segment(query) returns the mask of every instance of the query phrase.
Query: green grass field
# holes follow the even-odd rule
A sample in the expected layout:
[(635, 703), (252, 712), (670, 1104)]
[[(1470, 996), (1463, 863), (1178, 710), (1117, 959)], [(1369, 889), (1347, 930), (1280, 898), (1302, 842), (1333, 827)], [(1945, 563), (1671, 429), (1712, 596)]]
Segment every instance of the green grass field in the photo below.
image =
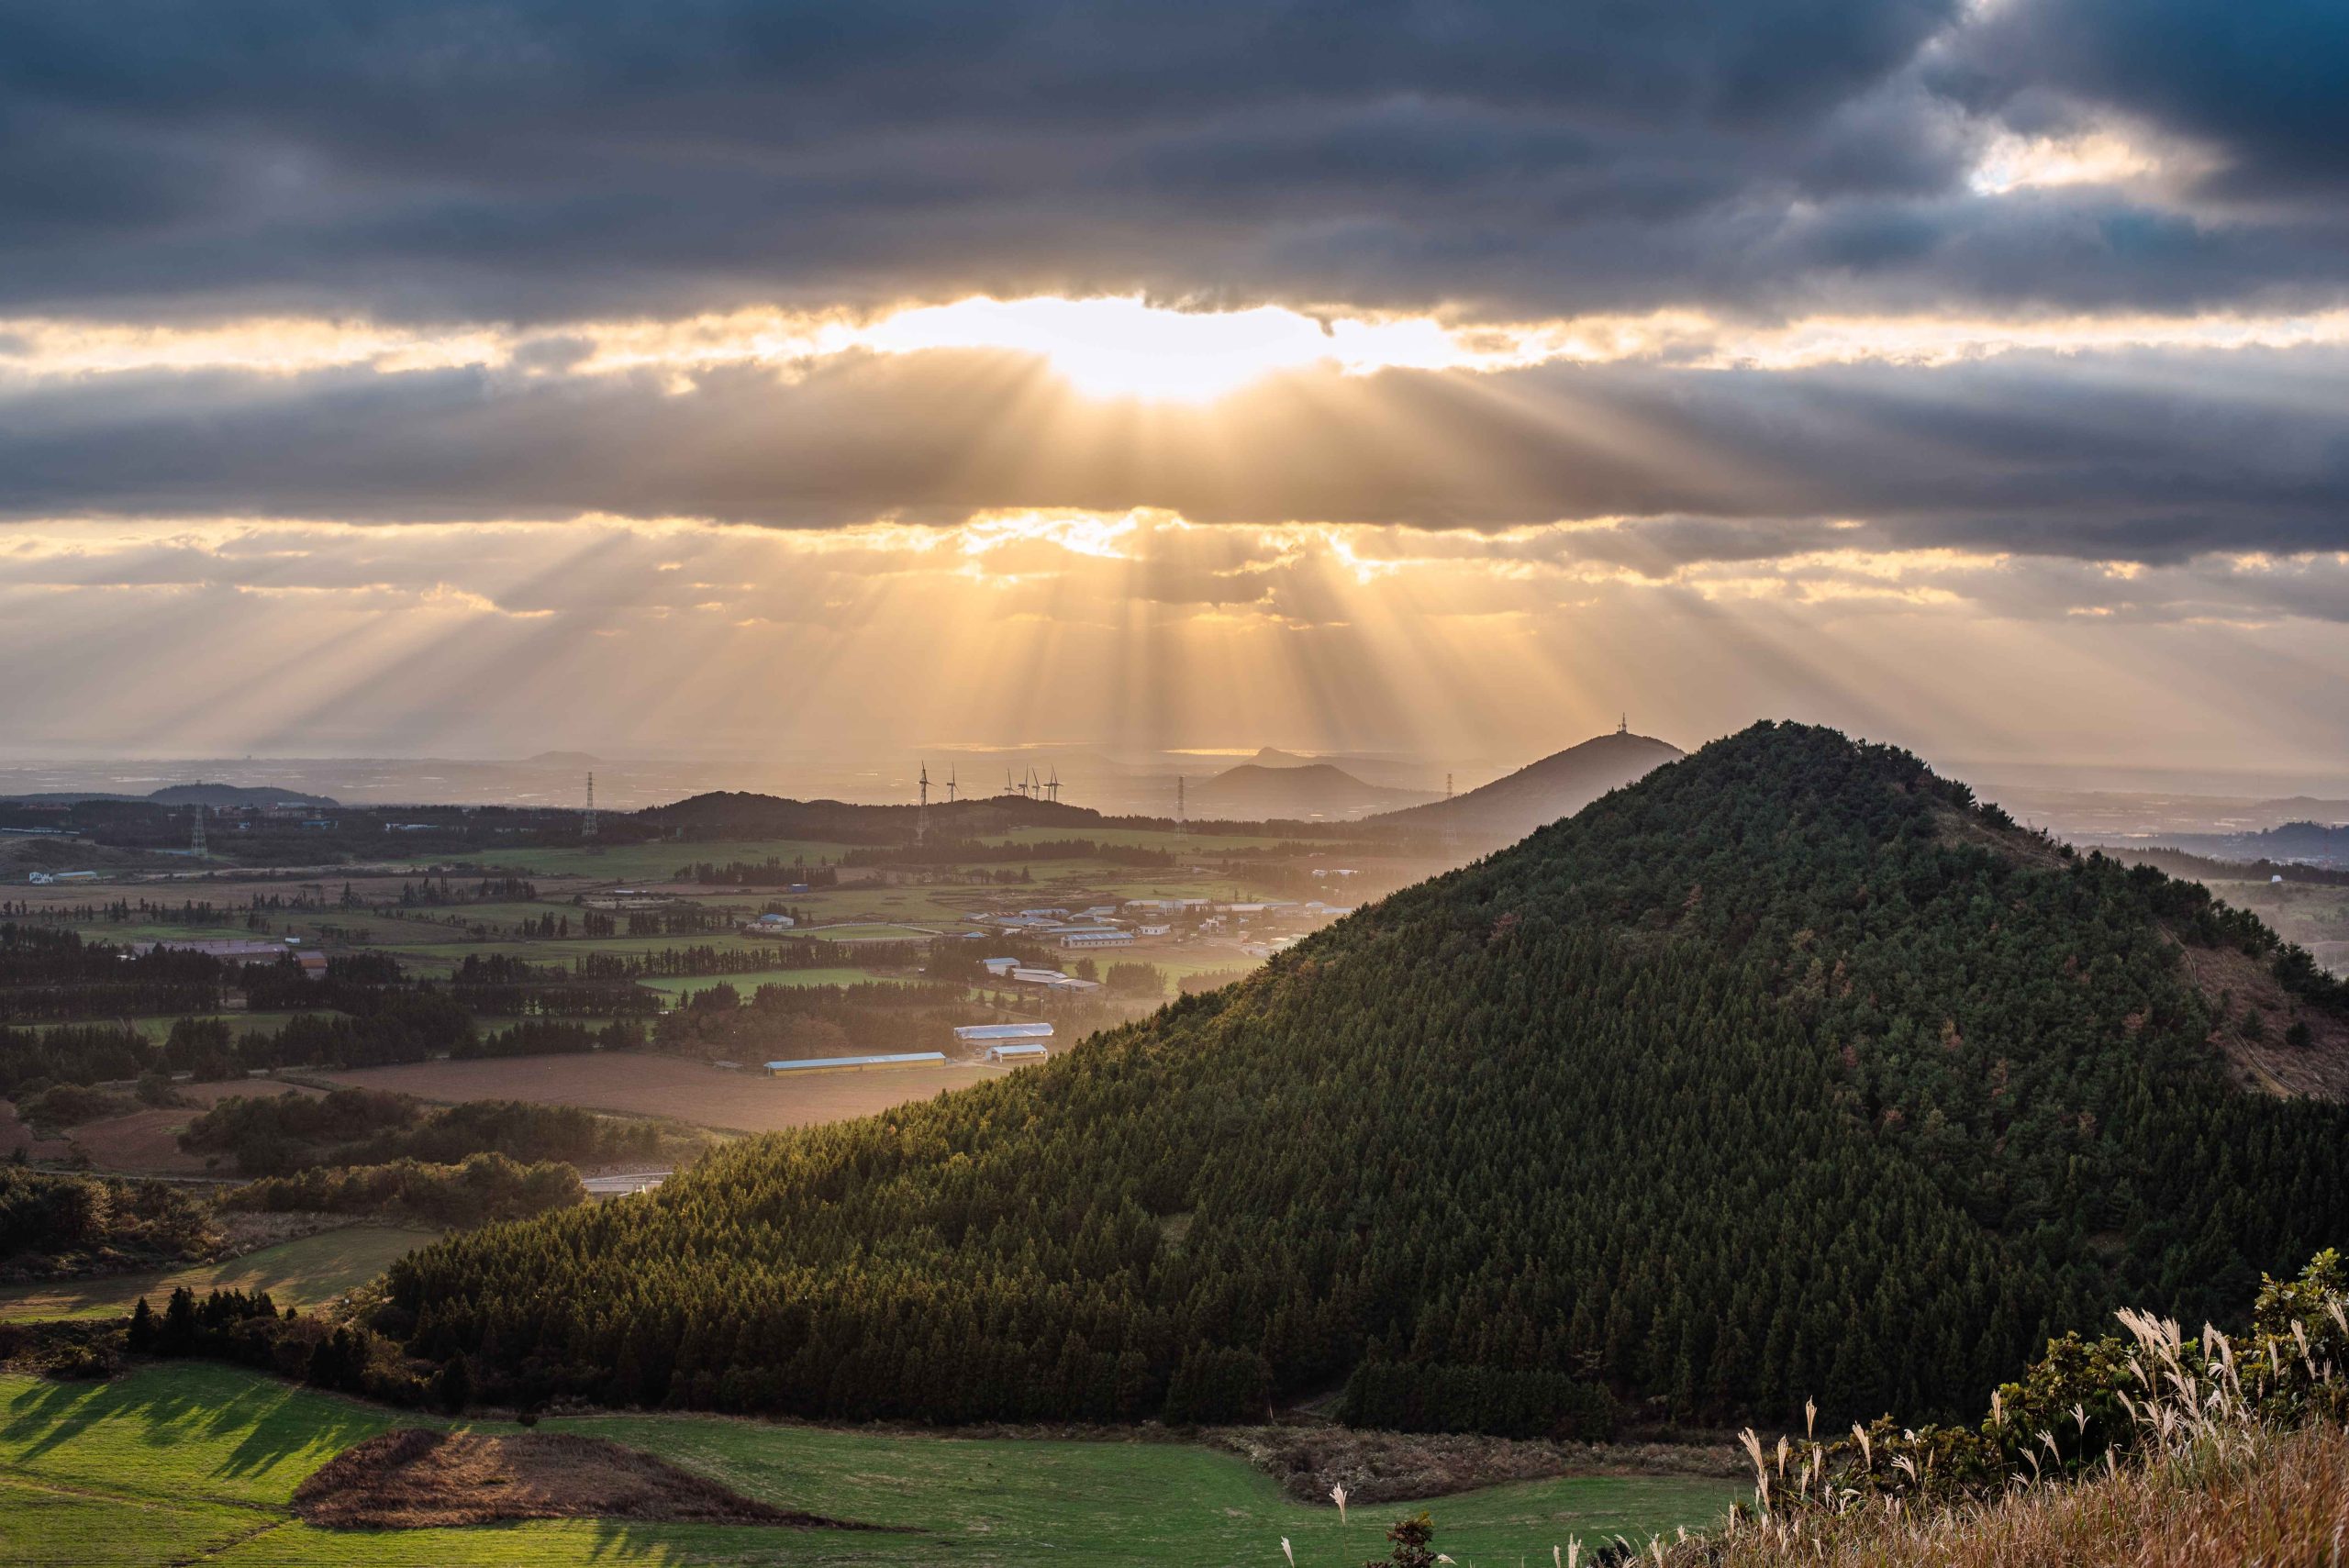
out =
[[(821, 860), (836, 861), (850, 846), (805, 840), (756, 840), (689, 843), (658, 840), (645, 844), (596, 847), (531, 848), (519, 846), (459, 853), (439, 858), (451, 865), (523, 870), (537, 875), (582, 877), (618, 883), (666, 882), (681, 868), (697, 862), (758, 863), (771, 857), (788, 864), (797, 858), (811, 865)], [(741, 890), (711, 889), (730, 894)]]
[(1023, 845), (1081, 839), (1098, 844), (1149, 848), (1205, 859), (1227, 851), (1261, 849), (1287, 844), (1341, 844), (1343, 839), (1324, 839), (1308, 831), (1291, 835), (1177, 833), (1171, 829), (1108, 828), (1056, 828), (1030, 827), (982, 836), (978, 841), (991, 846)]
[(158, 1311), (173, 1288), (183, 1283), (200, 1294), (217, 1288), (268, 1292), (281, 1308), (290, 1305), (306, 1308), (324, 1303), (379, 1275), (392, 1262), (432, 1238), (429, 1232), (371, 1224), (343, 1227), (262, 1249), (236, 1258), (175, 1269), (16, 1286), (0, 1292), (0, 1321), (120, 1317), (128, 1313), (143, 1295)]
[[(395, 1426), (443, 1424), (428, 1416), (376, 1409), (216, 1365), (189, 1363), (150, 1366), (109, 1385), (59, 1385), (0, 1375), (0, 1561), (30, 1568), (207, 1562), (237, 1568), (550, 1568), (636, 1562), (662, 1568), (769, 1564), (805, 1568), (1161, 1564), (1209, 1568), (1280, 1562), (1280, 1538), (1291, 1539), (1300, 1568), (1346, 1568), (1382, 1554), (1384, 1527), (1413, 1504), (1357, 1507), (1344, 1528), (1332, 1508), (1295, 1504), (1238, 1458), (1186, 1444), (951, 1439), (823, 1429), (686, 1415), (547, 1420), (540, 1429), (586, 1432), (645, 1449), (764, 1500), (910, 1530), (893, 1534), (576, 1520), (404, 1532), (331, 1532), (298, 1524), (284, 1510), (295, 1485), (339, 1450)], [(1735, 1482), (1660, 1478), (1578, 1478), (1513, 1485), (1433, 1501), (1437, 1545), (1466, 1568), (1547, 1561), (1551, 1546), (1578, 1534), (1588, 1546), (1618, 1530), (1634, 1540), (1715, 1518), (1742, 1490)]]
[[(233, 1033), (239, 1036), (278, 1029), (297, 1015), (292, 1012), (228, 1012), (211, 1016), (226, 1021)], [(160, 1044), (167, 1039), (178, 1016), (149, 1016), (131, 1018), (129, 1024), (150, 1041)], [(317, 1009), (319, 1016), (337, 1016), (332, 1009)]]
[[(830, 941), (859, 941), (926, 940), (937, 933), (941, 923), (924, 920), (920, 926), (887, 922), (868, 921), (818, 924), (804, 929), (799, 934)], [(962, 922), (942, 923), (961, 929)]]
[(640, 981), (642, 986), (681, 999), (722, 984), (730, 984), (746, 997), (763, 984), (795, 986), (852, 985), (863, 984), (912, 984), (904, 976), (884, 975), (863, 970), (844, 967), (760, 971), (739, 974), (700, 977), (674, 977)]

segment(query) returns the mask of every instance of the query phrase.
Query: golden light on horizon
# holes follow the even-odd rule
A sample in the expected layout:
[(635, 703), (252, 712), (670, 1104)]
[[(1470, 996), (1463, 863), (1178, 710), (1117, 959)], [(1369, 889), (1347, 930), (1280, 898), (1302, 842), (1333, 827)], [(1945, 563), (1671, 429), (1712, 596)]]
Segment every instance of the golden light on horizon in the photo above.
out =
[[(2349, 308), (2279, 311), (1813, 314), (1754, 322), (1689, 306), (1521, 321), (1454, 321), (1442, 315), (1348, 315), (1270, 304), (1219, 310), (1153, 303), (1140, 295), (972, 297), (943, 303), (909, 302), (865, 314), (752, 307), (672, 319), (403, 325), (322, 317), (263, 317), (179, 327), (87, 319), (0, 317), (0, 381), (221, 371), (283, 377), (349, 368), (389, 376), (476, 367), (527, 381), (647, 373), (686, 394), (698, 374), (731, 367), (763, 368), (791, 381), (848, 358), (997, 353), (1033, 361), (1084, 401), (1203, 407), (1280, 377), (1363, 377), (1392, 370), (1486, 377), (1552, 364), (1654, 363), (1687, 370), (1796, 370), (1866, 361), (1934, 367), (2015, 352), (2074, 353), (2149, 349), (2214, 351), (2349, 345)], [(2121, 154), (2094, 141), (2018, 150), (1988, 171), (1998, 190), (2091, 177)]]

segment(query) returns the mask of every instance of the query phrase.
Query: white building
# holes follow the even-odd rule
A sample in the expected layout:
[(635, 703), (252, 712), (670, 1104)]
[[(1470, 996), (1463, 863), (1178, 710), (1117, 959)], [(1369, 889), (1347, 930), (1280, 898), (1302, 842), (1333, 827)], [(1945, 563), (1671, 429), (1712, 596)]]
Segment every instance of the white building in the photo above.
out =
[(984, 1059), (990, 1064), (1005, 1065), (1048, 1060), (1051, 1051), (1044, 1045), (1034, 1043), (1008, 1043), (987, 1047)]
[(958, 1042), (964, 1044), (1035, 1044), (1053, 1039), (1054, 1028), (1050, 1022), (1029, 1022), (964, 1026), (954, 1028), (953, 1033)]

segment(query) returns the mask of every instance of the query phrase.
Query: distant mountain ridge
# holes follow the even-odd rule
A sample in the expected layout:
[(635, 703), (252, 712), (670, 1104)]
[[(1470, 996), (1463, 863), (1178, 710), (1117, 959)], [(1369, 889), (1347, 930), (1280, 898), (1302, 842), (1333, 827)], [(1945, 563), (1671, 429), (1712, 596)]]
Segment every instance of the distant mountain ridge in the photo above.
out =
[(2248, 862), (2264, 860), (2297, 862), (2331, 867), (2349, 867), (2349, 827), (2302, 819), (2256, 832), (2228, 834), (2167, 834), (2150, 840), (2145, 847), (2166, 847), (2225, 861)]
[(1299, 762), (1276, 765), (1245, 762), (1190, 786), (1186, 806), (1193, 816), (1241, 819), (1353, 818), (1373, 812), (1393, 809), (1430, 799), (1428, 793), (1368, 784), (1332, 763)]
[(1372, 820), (1382, 826), (1452, 831), (1511, 843), (1547, 824), (1575, 814), (1595, 800), (1687, 755), (1679, 748), (1655, 738), (1619, 731), (1581, 742), (1455, 798), (1384, 814)]
[(340, 803), (328, 796), (274, 787), (195, 783), (161, 787), (143, 795), (111, 792), (64, 791), (5, 795), (1, 799), (37, 805), (69, 805), (88, 802), (145, 803), (162, 806), (261, 806), (278, 805), (334, 808)]
[[(859, 804), (830, 799), (801, 800), (748, 792), (713, 791), (638, 812), (637, 817), (660, 827), (733, 833), (748, 837), (804, 838), (861, 843), (899, 842), (908, 838), (920, 806), (913, 804)], [(1104, 823), (1103, 814), (1088, 808), (1013, 795), (933, 802), (929, 808), (930, 831), (943, 838), (969, 837), (1025, 827), (1066, 828), (1074, 838)]]

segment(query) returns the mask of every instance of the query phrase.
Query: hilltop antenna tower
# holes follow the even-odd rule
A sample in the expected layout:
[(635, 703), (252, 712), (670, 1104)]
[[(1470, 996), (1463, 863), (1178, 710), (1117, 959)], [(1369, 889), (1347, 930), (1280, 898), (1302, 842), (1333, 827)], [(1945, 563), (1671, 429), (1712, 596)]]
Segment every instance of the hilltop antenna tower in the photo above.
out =
[(206, 806), (200, 802), (195, 806), (191, 841), (191, 856), (199, 859), (206, 858)]
[(924, 842), (926, 837), (928, 799), (930, 784), (925, 761), (920, 766), (918, 780), (918, 800), (916, 839), (918, 846)]
[(1616, 733), (1620, 735), (1628, 735), (1628, 716), (1626, 711), (1619, 719), (1619, 728)]
[(591, 840), (597, 836), (597, 822), (594, 794), (594, 776), (592, 771), (586, 774), (585, 788), (585, 809), (582, 828), (582, 838)]
[(1444, 809), (1442, 813), (1442, 840), (1445, 851), (1448, 854), (1454, 847), (1455, 830), (1455, 814), (1452, 808), (1454, 798), (1453, 774), (1448, 771), (1445, 777)]

